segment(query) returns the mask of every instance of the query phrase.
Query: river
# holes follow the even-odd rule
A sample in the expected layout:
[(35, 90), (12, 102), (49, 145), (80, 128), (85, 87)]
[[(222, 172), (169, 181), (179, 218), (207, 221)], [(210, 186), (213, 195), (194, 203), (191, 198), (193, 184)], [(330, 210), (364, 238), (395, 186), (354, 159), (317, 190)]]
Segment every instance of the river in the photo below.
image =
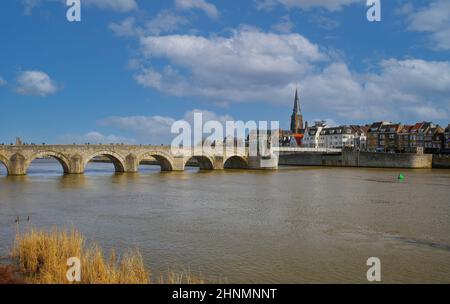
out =
[[(367, 258), (378, 257), (382, 263), (382, 280), (386, 283), (450, 283), (450, 170), (395, 170), (352, 168), (315, 168), (311, 167), (281, 168), (277, 171), (240, 171), (200, 172), (193, 168), (183, 173), (160, 173), (159, 167), (143, 166), (139, 174), (114, 174), (112, 164), (90, 164), (86, 174), (63, 176), (61, 165), (51, 160), (39, 160), (32, 163), (28, 177), (7, 177), (4, 168), (0, 169), (0, 256), (7, 254), (16, 233), (15, 219), (19, 216), (21, 230), (29, 226), (48, 229), (54, 226), (71, 228), (72, 224), (89, 238), (98, 242), (106, 250), (113, 247), (119, 251), (136, 246), (142, 250), (146, 263), (154, 273), (170, 270), (188, 270), (194, 273), (200, 272), (208, 283), (366, 283)], [(403, 182), (396, 179), (400, 172), (406, 176)]]

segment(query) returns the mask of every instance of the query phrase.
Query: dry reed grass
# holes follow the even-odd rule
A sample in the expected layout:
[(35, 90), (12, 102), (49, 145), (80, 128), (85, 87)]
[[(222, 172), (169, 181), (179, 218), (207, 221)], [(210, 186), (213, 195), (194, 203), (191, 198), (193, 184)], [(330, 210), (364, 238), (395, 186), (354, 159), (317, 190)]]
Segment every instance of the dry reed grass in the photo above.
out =
[[(74, 229), (68, 231), (55, 228), (49, 232), (32, 229), (23, 234), (17, 233), (11, 257), (18, 263), (18, 269), (24, 276), (25, 283), (38, 284), (69, 284), (66, 275), (68, 269), (67, 260), (72, 257), (78, 257), (81, 262), (81, 284), (151, 284), (150, 271), (145, 267), (142, 255), (137, 249), (127, 251), (122, 257), (118, 257), (113, 249), (107, 259), (103, 253), (102, 249), (95, 243), (86, 244), (84, 236), (78, 231)], [(160, 284), (205, 284), (205, 281), (198, 276), (192, 275), (190, 271), (184, 272), (169, 271), (165, 274), (156, 276), (155, 283)]]
[(197, 276), (188, 271), (186, 272), (178, 272), (172, 271), (168, 271), (163, 275), (161, 275), (158, 279), (158, 283), (161, 284), (170, 284), (174, 285), (179, 284), (189, 284), (187, 285), (194, 284), (205, 284), (205, 280), (200, 277), (202, 276)]
[(121, 257), (117, 257), (113, 250), (107, 260), (100, 247), (94, 243), (86, 245), (85, 239), (81, 233), (73, 229), (69, 232), (55, 229), (49, 232), (33, 230), (22, 235), (17, 234), (12, 254), (12, 257), (18, 262), (19, 270), (24, 273), (27, 282), (35, 284), (64, 284), (69, 283), (66, 277), (66, 274), (68, 269), (67, 260), (72, 257), (80, 258), (81, 264), (81, 284), (146, 284), (150, 283), (150, 274), (144, 264), (142, 256), (138, 250), (130, 250)]

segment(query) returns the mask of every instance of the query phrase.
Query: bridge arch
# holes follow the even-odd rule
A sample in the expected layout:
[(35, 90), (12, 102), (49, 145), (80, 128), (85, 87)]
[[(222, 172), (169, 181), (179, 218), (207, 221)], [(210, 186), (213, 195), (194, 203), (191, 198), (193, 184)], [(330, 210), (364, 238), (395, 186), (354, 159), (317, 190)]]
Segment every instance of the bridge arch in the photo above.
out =
[(25, 172), (26, 173), (27, 172), (29, 167), (33, 161), (39, 158), (50, 157), (56, 159), (61, 165), (63, 169), (64, 174), (66, 174), (70, 173), (70, 161), (64, 154), (53, 151), (39, 151), (26, 158), (24, 166)]
[(146, 159), (153, 158), (157, 161), (161, 168), (161, 171), (165, 172), (174, 170), (174, 161), (173, 157), (168, 154), (165, 153), (160, 151), (151, 151), (143, 153), (137, 157), (137, 163), (138, 167), (142, 161)]
[(9, 166), (10, 168), (9, 160), (4, 156), (0, 154), (0, 165), (3, 164), (6, 169), (7, 175), (11, 174), (10, 173), (10, 169)]
[(190, 158), (185, 161), (184, 166), (185, 167), (193, 160), (195, 160), (197, 162), (200, 169), (201, 170), (214, 170), (214, 159), (207, 155), (202, 155), (200, 156), (194, 156)]
[(229, 157), (224, 160), (224, 169), (246, 169), (250, 166), (249, 165), (247, 158), (243, 156), (238, 155), (234, 155)]
[(113, 151), (109, 151), (105, 150), (106, 151), (100, 151), (90, 155), (86, 157), (84, 163), (83, 168), (87, 168), (86, 167), (90, 161), (91, 161), (95, 158), (101, 156), (107, 157), (113, 164), (115, 169), (115, 172), (120, 173), (124, 173), (125, 171), (126, 165), (125, 159), (119, 154)]

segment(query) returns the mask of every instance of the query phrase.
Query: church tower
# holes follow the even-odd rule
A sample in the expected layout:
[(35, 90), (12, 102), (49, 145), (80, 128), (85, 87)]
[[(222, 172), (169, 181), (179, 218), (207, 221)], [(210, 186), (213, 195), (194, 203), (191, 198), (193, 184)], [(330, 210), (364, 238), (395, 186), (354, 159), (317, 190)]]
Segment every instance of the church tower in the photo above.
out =
[(299, 95), (298, 94), (298, 90), (296, 89), (293, 113), (291, 117), (291, 131), (294, 133), (300, 133), (300, 130), (304, 129), (303, 120), (303, 116), (301, 111)]

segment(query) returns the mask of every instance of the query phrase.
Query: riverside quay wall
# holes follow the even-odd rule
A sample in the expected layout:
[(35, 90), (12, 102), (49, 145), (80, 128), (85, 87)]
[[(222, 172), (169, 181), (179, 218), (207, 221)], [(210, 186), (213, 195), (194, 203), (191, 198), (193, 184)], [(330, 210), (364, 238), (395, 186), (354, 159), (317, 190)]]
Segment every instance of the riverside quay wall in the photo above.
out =
[(439, 155), (435, 154), (437, 155), (433, 155), (433, 168), (439, 168), (446, 169), (450, 169), (450, 155)]
[(402, 154), (382, 153), (362, 152), (344, 151), (341, 153), (311, 153), (307, 152), (303, 153), (284, 152), (280, 153), (279, 160), (279, 165), (283, 166), (322, 166), (345, 167), (358, 167), (381, 168), (403, 168), (424, 169), (433, 167), (433, 155), (425, 154)]

